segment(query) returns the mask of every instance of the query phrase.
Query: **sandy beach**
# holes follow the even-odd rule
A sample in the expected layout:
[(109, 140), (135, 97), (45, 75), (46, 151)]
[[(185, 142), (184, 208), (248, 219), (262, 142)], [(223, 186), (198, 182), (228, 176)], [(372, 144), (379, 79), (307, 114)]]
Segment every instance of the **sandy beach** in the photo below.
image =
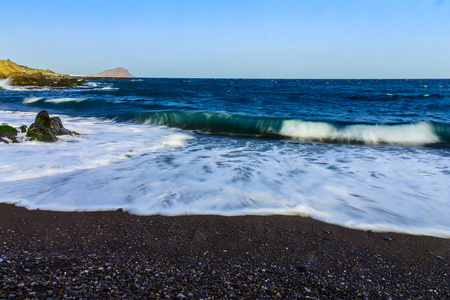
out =
[(348, 299), (445, 299), (450, 297), (449, 280), (450, 239), (389, 233), (369, 232), (349, 229), (298, 216), (243, 216), (235, 217), (213, 216), (136, 216), (123, 211), (107, 212), (57, 212), (29, 210), (8, 204), (0, 204), (1, 251), (0, 256), (0, 299), (98, 299), (102, 298), (143, 299), (255, 299), (259, 298)]

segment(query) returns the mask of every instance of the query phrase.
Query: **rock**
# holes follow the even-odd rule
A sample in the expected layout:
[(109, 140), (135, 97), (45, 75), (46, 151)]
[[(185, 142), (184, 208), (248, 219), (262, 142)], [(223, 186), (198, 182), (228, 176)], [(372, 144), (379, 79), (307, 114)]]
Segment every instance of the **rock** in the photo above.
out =
[(14, 143), (16, 143), (18, 142), (16, 136), (18, 132), (19, 131), (14, 128), (5, 123), (4, 122), (1, 126), (0, 124), (0, 137), (1, 141), (6, 142), (4, 143), (9, 143), (8, 139), (9, 140)]
[(44, 142), (53, 142), (57, 140), (57, 138), (52, 132), (44, 123), (40, 122), (36, 122), (32, 124), (31, 124), (27, 132), (27, 136), (31, 138), (31, 140), (36, 140)]
[(60, 118), (58, 117), (53, 117), (50, 119), (51, 123), (51, 127), (50, 127), (52, 131), (55, 135), (71, 135), (74, 133), (71, 131), (66, 129), (62, 124), (62, 122)]
[(301, 264), (303, 265), (299, 265), (296, 267), (299, 272), (313, 271), (315, 270), (314, 267), (313, 267), (309, 265)]
[[(58, 117), (50, 117), (47, 111), (43, 110), (36, 115), (35, 121), (28, 129), (26, 125), (21, 125), (20, 130), (21, 134), (26, 132), (27, 137), (31, 137), (31, 140), (36, 140), (46, 142), (51, 142), (56, 141), (58, 135), (78, 135), (78, 133), (69, 130), (64, 127), (60, 118)], [(19, 131), (13, 127), (5, 123), (0, 126), (0, 142), (9, 143), (18, 143), (17, 135)]]
[(61, 135), (76, 135), (78, 134), (69, 130), (64, 127), (60, 118), (58, 117), (50, 117), (47, 111), (43, 110), (37, 114), (36, 118), (34, 123), (30, 125), (27, 132), (27, 136), (34, 140), (46, 142), (52, 142), (57, 140), (56, 136)]
[(35, 119), (35, 123), (42, 122), (46, 127), (50, 128), (52, 124), (51, 123), (50, 117), (47, 111), (43, 110), (36, 115)]

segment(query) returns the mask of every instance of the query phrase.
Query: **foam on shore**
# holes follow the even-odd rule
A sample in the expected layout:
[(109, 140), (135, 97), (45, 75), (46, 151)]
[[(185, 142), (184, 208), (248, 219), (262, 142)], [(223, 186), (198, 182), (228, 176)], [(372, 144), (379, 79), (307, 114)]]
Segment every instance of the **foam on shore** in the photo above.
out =
[[(366, 147), (347, 145), (308, 144), (214, 137), (193, 134), (183, 130), (159, 126), (123, 123), (95, 118), (70, 117), (61, 115), (65, 128), (79, 132), (81, 136), (63, 136), (55, 143), (28, 142), (1, 146), (0, 155), (5, 158), (0, 169), (0, 202), (13, 203), (32, 209), (71, 210), (108, 210), (121, 208), (137, 214), (185, 215), (190, 214), (247, 215), (293, 214), (306, 215), (328, 222), (356, 228), (424, 234), (446, 237), (450, 237), (450, 206), (448, 202), (450, 173), (450, 161), (444, 150), (428, 148)], [(1, 120), (17, 127), (34, 121), (35, 113), (0, 111)]]

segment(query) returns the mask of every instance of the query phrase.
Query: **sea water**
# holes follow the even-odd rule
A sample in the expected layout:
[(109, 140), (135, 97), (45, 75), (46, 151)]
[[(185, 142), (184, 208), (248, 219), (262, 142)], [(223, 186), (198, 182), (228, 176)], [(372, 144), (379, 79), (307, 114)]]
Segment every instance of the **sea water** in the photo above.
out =
[(0, 202), (12, 203), (32, 209), (95, 211), (122, 209), (138, 214), (180, 215), (184, 214), (257, 215), (283, 214), (308, 216), (324, 221), (354, 228), (402, 232), (450, 237), (450, 80), (269, 80), (223, 79), (155, 79), (143, 78), (134, 80), (90, 81), (85, 87), (48, 89), (15, 88), (5, 83), (0, 91), (0, 122), (16, 126), (31, 124), (37, 112), (47, 110), (51, 116), (60, 116), (66, 128), (79, 132), (80, 136), (63, 136), (55, 143), (30, 142), (23, 133), (18, 136), (21, 143), (0, 144)]

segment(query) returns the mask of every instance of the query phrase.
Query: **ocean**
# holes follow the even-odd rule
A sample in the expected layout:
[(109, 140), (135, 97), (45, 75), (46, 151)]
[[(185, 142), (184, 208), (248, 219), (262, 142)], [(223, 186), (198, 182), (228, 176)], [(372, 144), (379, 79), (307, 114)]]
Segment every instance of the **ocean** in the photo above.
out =
[(6, 80), (0, 81), (0, 122), (14, 126), (31, 125), (38, 111), (47, 110), (51, 116), (59, 116), (67, 129), (77, 131), (80, 136), (62, 136), (55, 144), (27, 141), (24, 134), (20, 135), (21, 143), (13, 144), (0, 143), (0, 202), (11, 203), (31, 209), (95, 211), (123, 209), (132, 213), (144, 215), (162, 214), (167, 215), (208, 214), (232, 216), (281, 214), (306, 216), (345, 227), (450, 237), (450, 80), (280, 80), (236, 79), (175, 79), (138, 78), (130, 80), (89, 81), (86, 87), (33, 89), (9, 86)]

